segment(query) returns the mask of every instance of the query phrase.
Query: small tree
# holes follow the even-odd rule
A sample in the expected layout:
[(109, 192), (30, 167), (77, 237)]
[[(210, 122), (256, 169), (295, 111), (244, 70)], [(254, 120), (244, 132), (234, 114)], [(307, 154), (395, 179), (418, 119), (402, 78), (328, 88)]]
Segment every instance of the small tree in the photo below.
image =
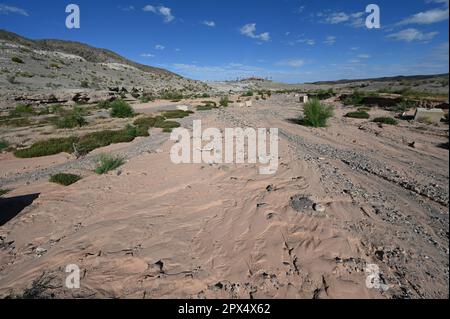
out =
[(221, 107), (222, 106), (223, 107), (227, 107), (230, 101), (229, 100), (228, 96), (224, 96), (226, 97), (222, 97), (219, 103)]
[(329, 118), (333, 116), (333, 107), (328, 105), (321, 104), (318, 99), (312, 99), (305, 104), (304, 109), (304, 116), (302, 120), (303, 124), (308, 126), (317, 127), (325, 127)]
[(112, 117), (121, 118), (127, 118), (132, 117), (134, 116), (134, 112), (131, 106), (126, 102), (122, 100), (117, 100), (111, 103), (111, 115)]

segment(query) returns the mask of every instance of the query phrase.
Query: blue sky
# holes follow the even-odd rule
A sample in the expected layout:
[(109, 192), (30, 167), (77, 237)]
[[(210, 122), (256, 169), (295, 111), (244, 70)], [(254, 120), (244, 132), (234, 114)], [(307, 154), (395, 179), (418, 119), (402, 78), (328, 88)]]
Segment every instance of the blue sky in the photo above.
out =
[[(164, 0), (160, 2), (147, 0), (113, 0), (103, 1), (75, 0), (71, 2), (51, 0), (30, 1), (0, 0), (0, 27), (32, 39), (51, 38), (80, 41), (94, 46), (110, 49), (132, 60), (149, 65), (162, 67), (191, 78), (203, 80), (225, 80), (249, 76), (260, 76), (291, 83), (330, 80), (400, 75), (448, 73), (448, 34), (449, 0), (335, 0)], [(65, 7), (72, 2), (80, 6), (81, 13), (81, 29), (67, 29), (65, 25)], [(372, 3), (377, 4), (381, 11), (381, 29), (369, 29), (365, 26), (366, 6)]]

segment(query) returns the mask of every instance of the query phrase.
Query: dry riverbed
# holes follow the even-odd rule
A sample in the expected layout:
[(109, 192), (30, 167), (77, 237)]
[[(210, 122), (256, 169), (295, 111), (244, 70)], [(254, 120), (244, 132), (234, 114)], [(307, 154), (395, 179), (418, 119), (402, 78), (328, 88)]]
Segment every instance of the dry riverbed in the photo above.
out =
[[(202, 127), (230, 127), (279, 128), (279, 168), (275, 175), (260, 175), (255, 164), (172, 164), (169, 153), (173, 143), (160, 129), (152, 129), (149, 137), (140, 137), (132, 142), (112, 145), (78, 159), (68, 153), (35, 159), (16, 159), (10, 154), (0, 154), (1, 189), (12, 189), (1, 201), (9, 201), (4, 207), (14, 208), (14, 200), (30, 203), (17, 215), (0, 227), (0, 296), (56, 297), (159, 298), (448, 298), (449, 275), (448, 270), (448, 205), (449, 151), (441, 146), (448, 142), (448, 125), (427, 125), (401, 120), (397, 126), (379, 125), (368, 120), (351, 119), (342, 116), (355, 108), (343, 106), (333, 99), (326, 101), (337, 108), (327, 128), (311, 128), (298, 125), (291, 120), (302, 114), (303, 106), (291, 95), (275, 95), (266, 100), (253, 101), (251, 108), (232, 106), (194, 114), (179, 121), (186, 128), (192, 128), (192, 120), (202, 118)], [(128, 162), (117, 170), (101, 176), (92, 172), (96, 158), (101, 152), (123, 155)], [(47, 182), (49, 175), (60, 170), (81, 173), (85, 178), (67, 188)], [(76, 263), (82, 271), (81, 290), (69, 290), (64, 287), (65, 266)], [(379, 266), (382, 281), (389, 289), (368, 289), (366, 267), (371, 264)], [(136, 106), (137, 110), (158, 111), (162, 104)], [(368, 111), (374, 117), (394, 114), (377, 108)]]

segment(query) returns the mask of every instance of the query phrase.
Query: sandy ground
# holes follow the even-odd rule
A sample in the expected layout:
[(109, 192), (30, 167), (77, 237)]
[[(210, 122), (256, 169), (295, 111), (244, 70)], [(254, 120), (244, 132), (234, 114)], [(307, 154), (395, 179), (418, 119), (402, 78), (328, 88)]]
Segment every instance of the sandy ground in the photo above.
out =
[[(35, 297), (87, 298), (429, 298), (448, 298), (448, 176), (449, 153), (436, 145), (448, 141), (448, 126), (423, 126), (402, 121), (398, 127), (380, 126), (367, 121), (342, 118), (348, 109), (339, 108), (326, 129), (314, 129), (300, 126), (288, 120), (301, 114), (301, 106), (288, 97), (275, 95), (271, 100), (255, 102), (252, 108), (231, 107), (209, 112), (201, 112), (204, 127), (276, 127), (280, 129), (280, 167), (275, 175), (260, 175), (256, 164), (172, 164), (169, 155), (172, 141), (152, 144), (153, 149), (131, 158), (121, 169), (102, 176), (91, 174), (67, 188), (54, 185), (43, 179), (18, 185), (6, 198), (35, 194), (40, 194), (31, 204), (0, 228), (0, 297), (29, 294)], [(64, 161), (67, 155), (60, 155), (31, 163), (16, 159), (17, 164), (7, 155), (2, 155), (2, 176), (26, 166), (30, 169)], [(390, 288), (386, 291), (367, 288), (365, 267), (374, 263), (380, 268), (382, 281)], [(71, 290), (64, 287), (65, 266), (76, 263), (81, 269), (81, 289)], [(296, 195), (306, 196), (325, 207), (325, 213), (307, 209), (295, 210), (289, 200)], [(415, 148), (408, 146), (412, 141), (416, 142)], [(381, 109), (372, 113), (386, 114)]]

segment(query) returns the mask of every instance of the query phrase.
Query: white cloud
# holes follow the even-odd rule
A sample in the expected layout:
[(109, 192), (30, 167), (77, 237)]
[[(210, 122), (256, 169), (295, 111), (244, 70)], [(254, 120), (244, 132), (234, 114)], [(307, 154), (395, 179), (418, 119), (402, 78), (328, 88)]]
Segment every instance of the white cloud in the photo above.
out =
[(163, 6), (156, 7), (152, 5), (146, 5), (143, 9), (143, 11), (148, 12), (150, 12), (163, 16), (164, 20), (165, 23), (169, 23), (173, 21), (176, 18), (172, 15), (172, 11), (170, 8)]
[(351, 17), (347, 14), (343, 12), (336, 12), (338, 13), (333, 13), (329, 15), (326, 19), (327, 22), (331, 24), (337, 24), (348, 21), (350, 18)]
[(284, 66), (296, 67), (297, 68), (303, 66), (305, 63), (306, 62), (302, 59), (289, 59), (285, 60), (282, 60), (278, 62), (277, 61), (277, 65)]
[(162, 6), (158, 8), (160, 9), (159, 10), (160, 14), (164, 16), (164, 21), (167, 23), (172, 21), (176, 18), (172, 15), (171, 10), (171, 9), (167, 7)]
[(143, 9), (143, 11), (148, 12), (158, 13), (157, 12), (157, 11), (155, 7), (151, 5), (146, 5)]
[(165, 48), (166, 47), (160, 44), (156, 44), (158, 45), (155, 45), (155, 49), (160, 50), (164, 50)]
[(215, 27), (216, 25), (217, 24), (213, 21), (204, 20), (202, 23), (203, 24), (206, 26), (211, 27)]
[(330, 24), (339, 24), (343, 23), (357, 28), (365, 26), (364, 12), (356, 12), (352, 13), (340, 12), (336, 12), (326, 13), (322, 12), (315, 15), (323, 20), (320, 22)]
[(139, 56), (146, 58), (151, 58), (155, 57), (155, 55), (148, 53), (143, 53)]
[(413, 28), (409, 28), (398, 32), (396, 33), (390, 34), (386, 37), (397, 41), (413, 42), (411, 41), (428, 41), (433, 39), (438, 33), (439, 32), (434, 32), (424, 33), (418, 30)]
[(335, 44), (336, 42), (336, 37), (334, 36), (328, 36), (324, 42), (324, 44), (331, 45)]
[(358, 55), (358, 58), (363, 59), (367, 59), (371, 58), (371, 55), (367, 54), (362, 54)]
[(211, 79), (221, 79), (228, 78), (245, 77), (252, 76), (259, 73), (264, 73), (265, 71), (263, 68), (240, 64), (241, 63), (230, 63), (226, 65), (214, 66), (202, 66), (197, 64), (193, 62), (192, 64), (178, 63), (174, 63), (169, 66), (175, 70), (175, 71), (180, 72), (187, 74), (196, 78)]
[(313, 39), (301, 39), (296, 41), (299, 43), (306, 43), (308, 45), (312, 46), (316, 44), (316, 41)]
[(447, 8), (445, 9), (433, 9), (428, 11), (422, 12), (420, 12), (414, 15), (399, 22), (398, 25), (418, 24), (422, 25), (427, 24), (431, 24), (447, 20), (449, 19), (449, 9)]
[(256, 34), (256, 23), (251, 23), (243, 26), (240, 30), (241, 34), (247, 36), (251, 38), (258, 39), (266, 42), (270, 41), (270, 33), (266, 32), (260, 34)]
[(364, 12), (358, 12), (356, 13), (351, 14), (351, 21), (350, 25), (356, 28), (360, 28), (365, 26)]
[(12, 13), (13, 14), (17, 14), (25, 16), (29, 16), (28, 12), (25, 10), (18, 7), (11, 6), (4, 4), (0, 4), (0, 14), (8, 14)]

